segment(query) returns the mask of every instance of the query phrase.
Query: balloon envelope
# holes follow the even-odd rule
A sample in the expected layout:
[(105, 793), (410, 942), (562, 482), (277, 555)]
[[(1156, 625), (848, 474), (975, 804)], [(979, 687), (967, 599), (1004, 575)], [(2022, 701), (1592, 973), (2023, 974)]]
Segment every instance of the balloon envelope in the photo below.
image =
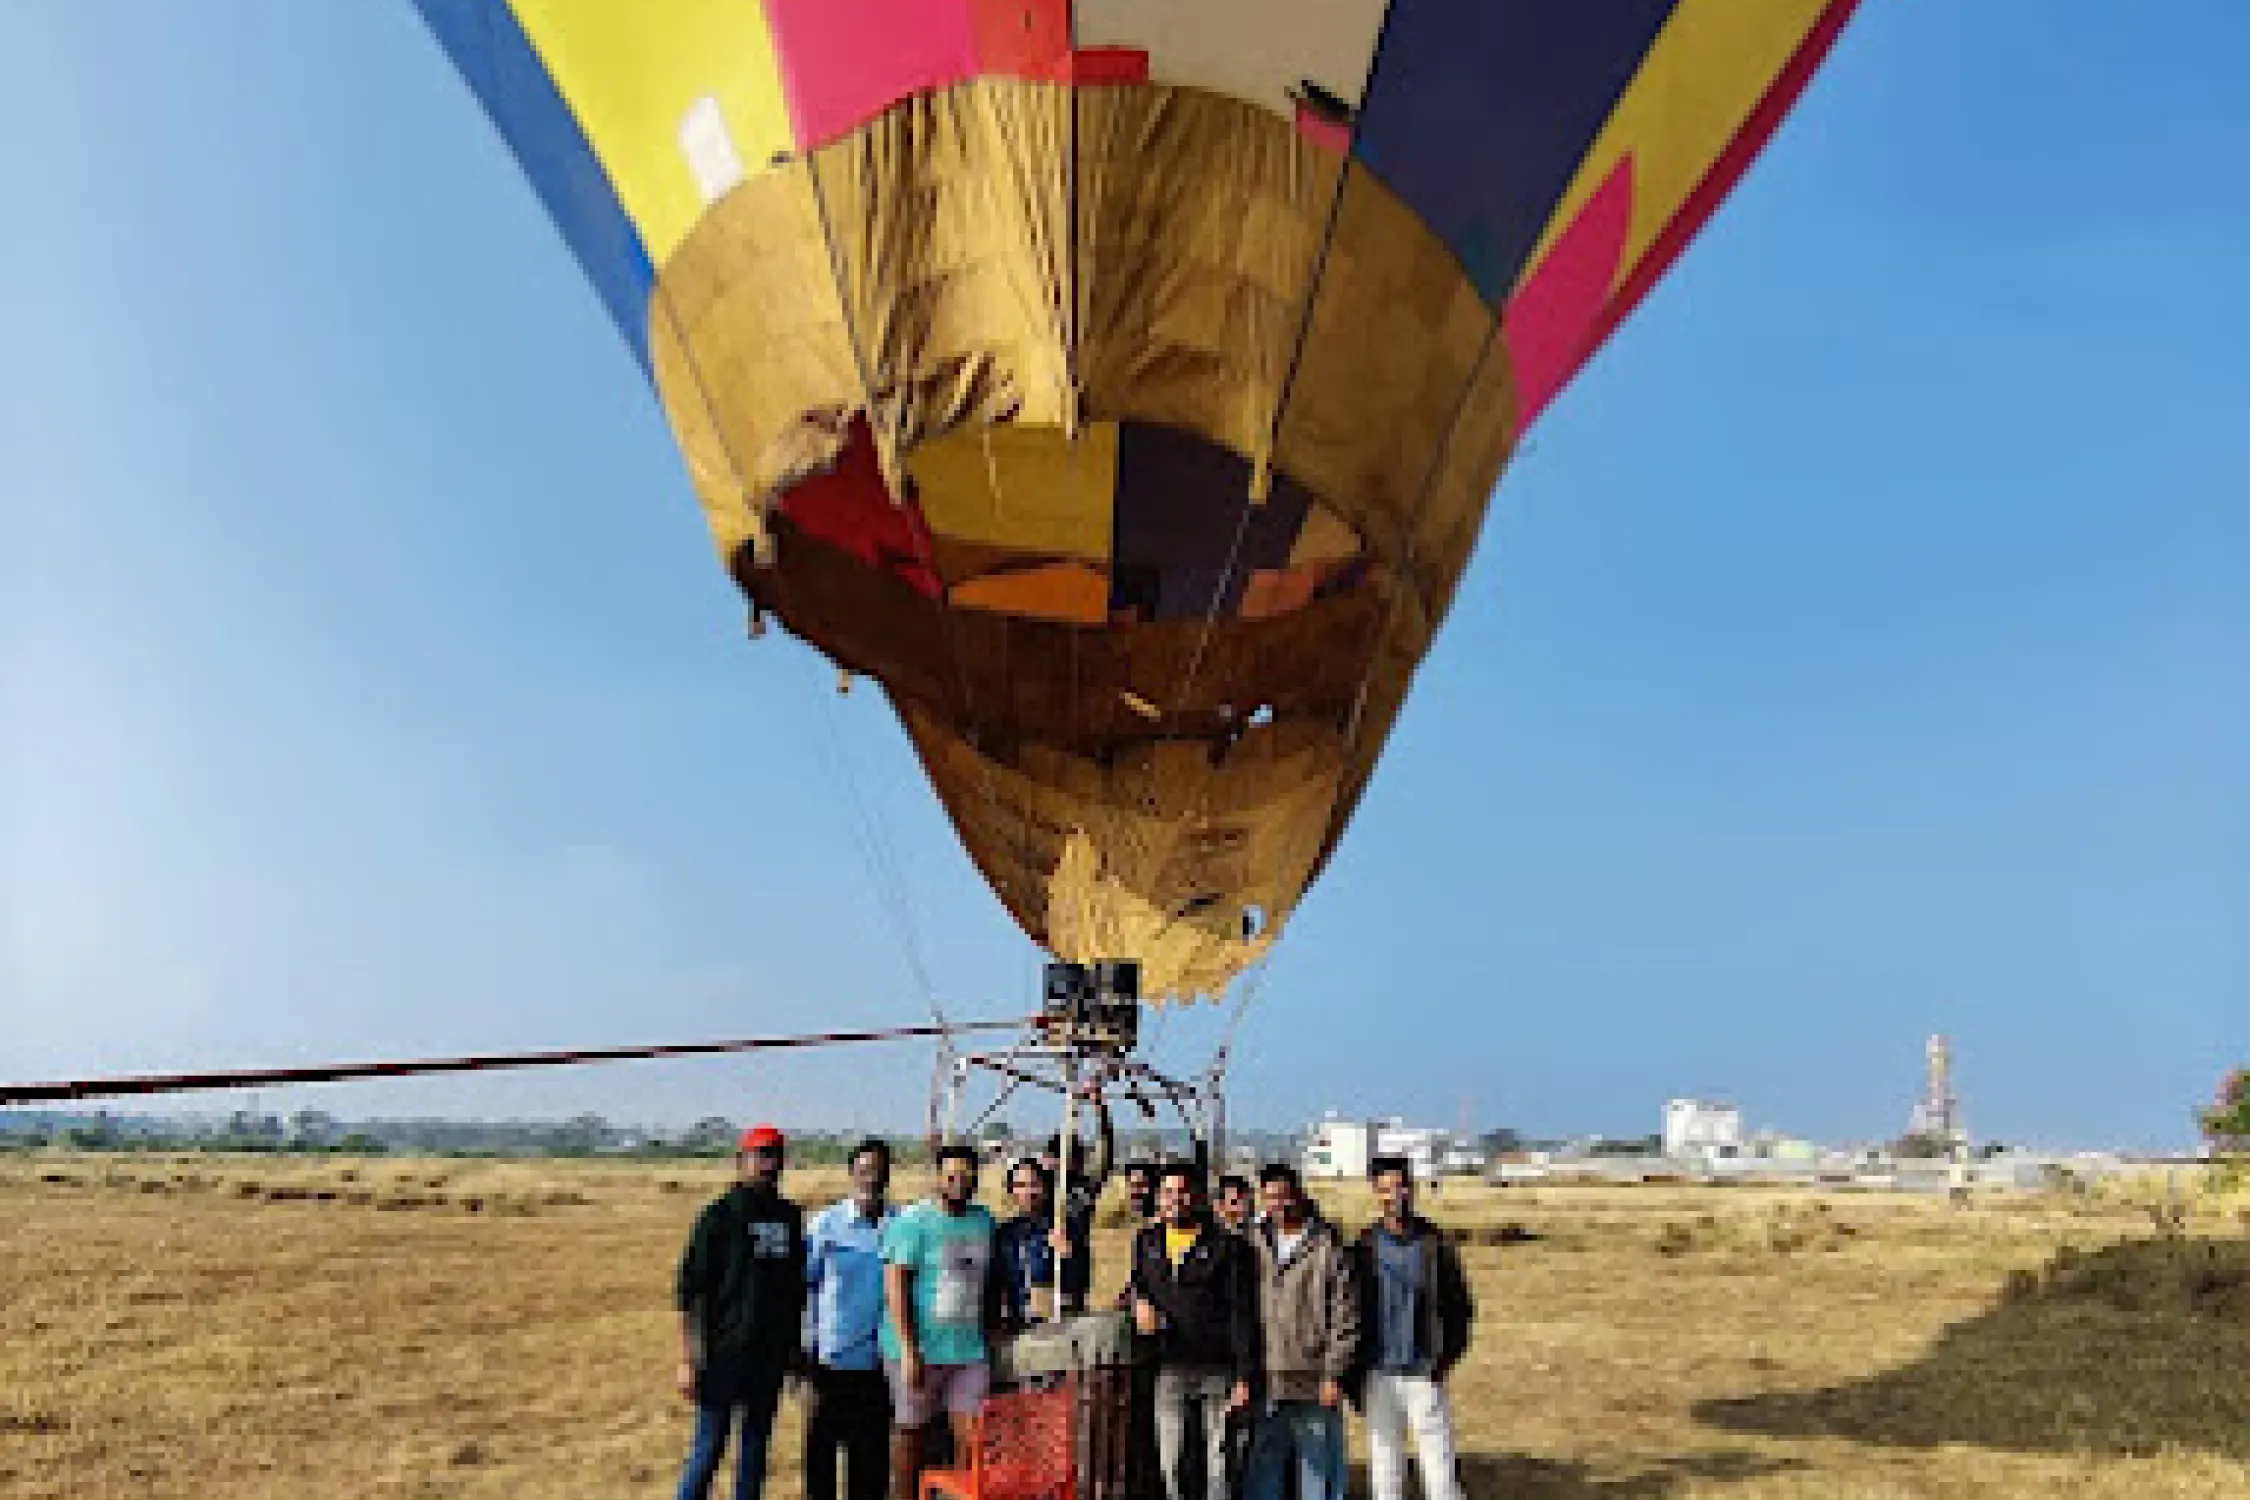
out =
[(1853, 9), (1853, 0), (1269, 0), (418, 0), (422, 14), (514, 152), (663, 401), (722, 560), (752, 602), (840, 665), (882, 682), (968, 851), (1027, 934), (1063, 958), (1137, 957), (1151, 995), (1216, 993), (1273, 942), (1340, 837), (1452, 596), (1514, 443), (1699, 230), (1794, 103)]

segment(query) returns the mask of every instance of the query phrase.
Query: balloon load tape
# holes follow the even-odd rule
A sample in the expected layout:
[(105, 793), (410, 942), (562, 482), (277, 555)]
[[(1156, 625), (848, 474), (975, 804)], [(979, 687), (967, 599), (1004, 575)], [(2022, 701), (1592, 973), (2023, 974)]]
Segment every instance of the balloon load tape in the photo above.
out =
[(1043, 1006), (1036, 1026), (1048, 1041), (1090, 1051), (1128, 1053), (1137, 1045), (1140, 1007), (1140, 965), (1132, 960), (1108, 960), (1089, 964), (1059, 961), (1046, 965)]

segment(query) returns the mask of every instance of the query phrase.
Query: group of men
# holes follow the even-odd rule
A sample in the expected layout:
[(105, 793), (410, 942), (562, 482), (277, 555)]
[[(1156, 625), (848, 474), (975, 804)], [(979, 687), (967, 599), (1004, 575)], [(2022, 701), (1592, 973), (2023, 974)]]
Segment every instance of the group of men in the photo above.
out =
[[(940, 1148), (932, 1196), (905, 1206), (890, 1203), (891, 1150), (878, 1138), (861, 1142), (850, 1155), (851, 1194), (808, 1220), (780, 1190), (786, 1144), (777, 1128), (757, 1125), (741, 1137), (735, 1185), (699, 1215), (679, 1265), (680, 1391), (696, 1408), (694, 1439), (678, 1492), (682, 1500), (704, 1500), (734, 1436), (739, 1500), (759, 1496), (783, 1386), (794, 1377), (807, 1404), (803, 1457), (806, 1500), (838, 1500), (840, 1468), (847, 1500), (915, 1500), (924, 1463), (926, 1430), (942, 1416), (963, 1452), (989, 1388), (994, 1337), (1085, 1308), (1092, 1280), (1093, 1175), (1058, 1174), (1054, 1152), (1012, 1164), (1006, 1185), (1016, 1212), (1004, 1225), (976, 1201), (979, 1155), (966, 1144)], [(1285, 1164), (1221, 1181), (1215, 1209), (1194, 1163), (1132, 1164), (1123, 1169), (1136, 1233), (1120, 1302), (1153, 1359), (1143, 1392), (1167, 1500), (1280, 1500), (1293, 1482), (1298, 1500), (1342, 1500), (1346, 1487), (1344, 1405), (1353, 1404), (1367, 1421), (1373, 1500), (1403, 1500), (1406, 1439), (1415, 1440), (1425, 1500), (1461, 1500), (1446, 1379), (1468, 1349), (1474, 1306), (1456, 1251), (1414, 1208), (1414, 1179), (1404, 1159), (1378, 1158), (1370, 1172), (1381, 1216), (1347, 1243)]]

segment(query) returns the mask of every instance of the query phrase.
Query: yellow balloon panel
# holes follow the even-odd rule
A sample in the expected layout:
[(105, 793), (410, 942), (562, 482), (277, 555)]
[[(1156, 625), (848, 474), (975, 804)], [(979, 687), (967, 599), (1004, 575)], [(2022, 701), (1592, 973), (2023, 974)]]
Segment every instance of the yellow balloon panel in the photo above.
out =
[(1029, 553), (1107, 562), (1111, 552), (1118, 432), (1115, 422), (1096, 422), (1085, 427), (1074, 441), (1059, 428), (1009, 425), (965, 427), (917, 447), (906, 463), (918, 489), (917, 497), (933, 531), (941, 536)]
[(754, 175), (794, 145), (777, 57), (761, 6), (741, 0), (511, 0), (517, 18), (596, 153), (655, 265), (661, 267), (710, 202), (743, 176)]

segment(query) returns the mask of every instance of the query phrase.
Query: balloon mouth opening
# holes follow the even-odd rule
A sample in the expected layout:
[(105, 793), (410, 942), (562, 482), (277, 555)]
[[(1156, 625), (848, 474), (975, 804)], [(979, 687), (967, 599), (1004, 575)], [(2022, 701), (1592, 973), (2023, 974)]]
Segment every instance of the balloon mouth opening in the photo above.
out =
[[(786, 487), (769, 507), (769, 524), (803, 545), (836, 553), (951, 610), (1034, 623), (1101, 628), (1279, 619), (1368, 586), (1376, 571), (1363, 537), (1346, 519), (1285, 475), (1273, 474), (1261, 493), (1248, 460), (1194, 433), (1143, 422), (1087, 422), (1078, 431), (1010, 422), (965, 424), (911, 448), (899, 459), (899, 483), (887, 478), (864, 416), (853, 418), (831, 465)], [(770, 556), (747, 555), (737, 572), (757, 570)]]

